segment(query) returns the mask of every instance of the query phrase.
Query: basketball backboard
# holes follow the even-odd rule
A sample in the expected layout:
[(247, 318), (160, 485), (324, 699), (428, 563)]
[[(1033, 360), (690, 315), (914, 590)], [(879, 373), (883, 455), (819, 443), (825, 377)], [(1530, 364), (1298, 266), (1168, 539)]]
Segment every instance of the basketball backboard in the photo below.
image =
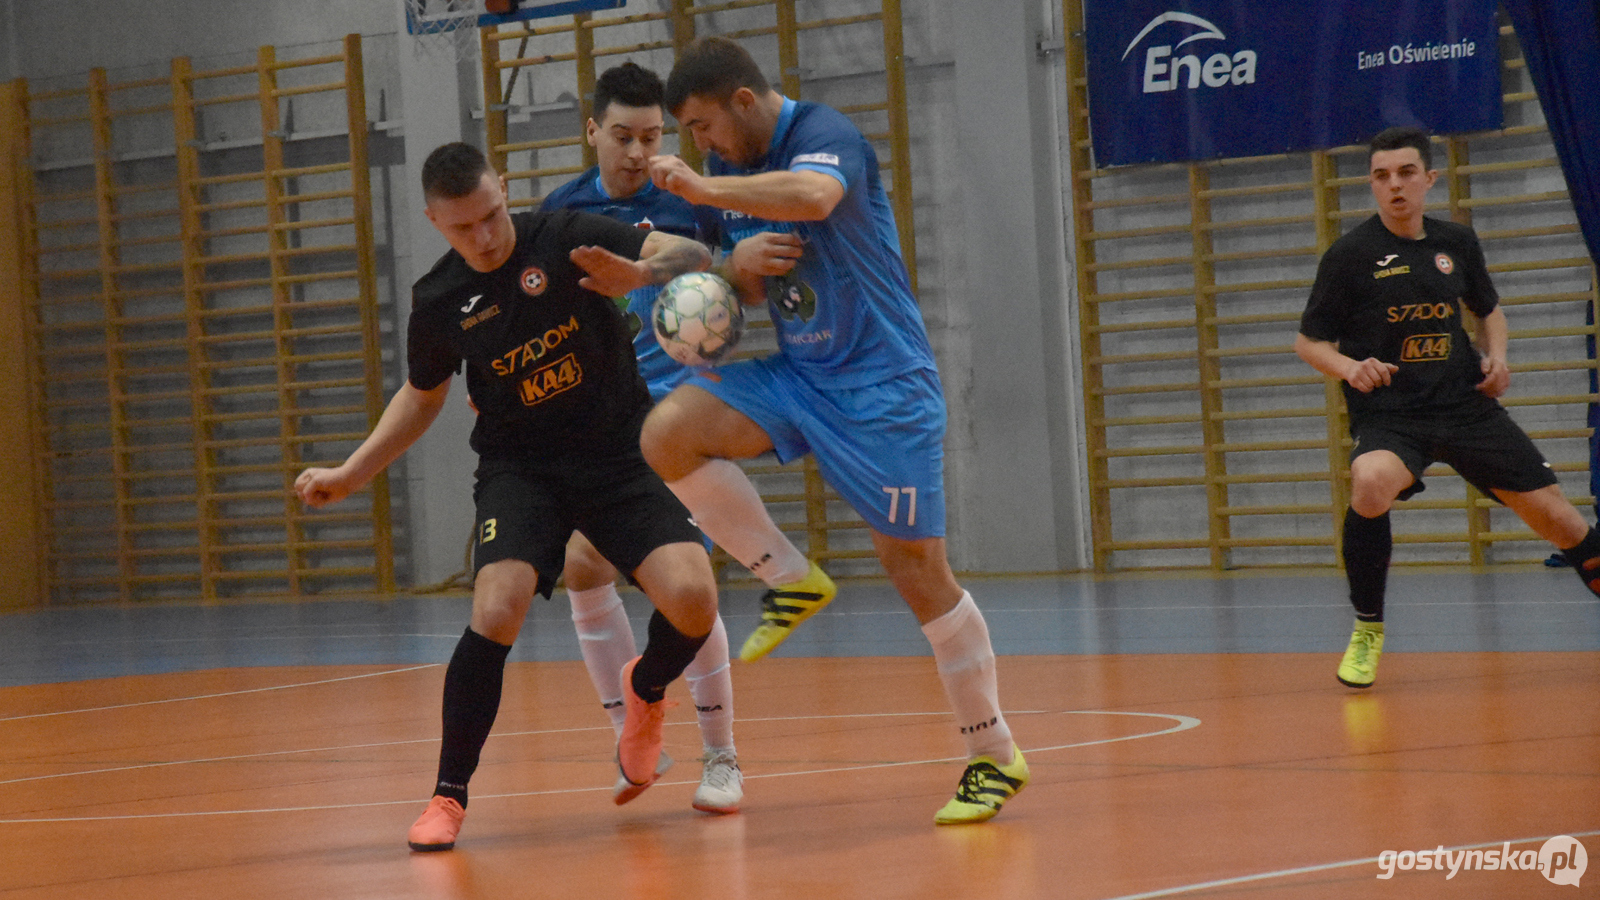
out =
[(484, 27), (539, 18), (567, 15), (593, 10), (622, 8), (627, 0), (516, 0), (509, 12), (496, 14), (485, 10), (485, 0), (405, 0), (407, 31), (414, 35), (427, 35), (456, 30), (465, 27)]

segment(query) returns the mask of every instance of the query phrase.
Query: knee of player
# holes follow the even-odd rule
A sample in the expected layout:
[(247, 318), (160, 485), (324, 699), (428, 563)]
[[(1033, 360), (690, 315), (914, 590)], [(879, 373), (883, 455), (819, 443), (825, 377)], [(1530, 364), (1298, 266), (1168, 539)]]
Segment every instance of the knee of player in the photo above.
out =
[(472, 628), (481, 635), (499, 643), (510, 644), (515, 640), (538, 585), (538, 575), (531, 565), (517, 560), (504, 560), (484, 566), (477, 574), (473, 594)]
[(714, 580), (696, 577), (670, 583), (668, 587), (669, 597), (676, 605), (696, 610), (704, 613), (708, 624), (715, 618), (718, 607), (718, 592)]
[(1392, 465), (1376, 464), (1363, 465), (1360, 461), (1351, 468), (1351, 505), (1359, 514), (1369, 517), (1380, 515), (1387, 511), (1401, 491), (1414, 482), (1414, 477), (1408, 469), (1396, 459)]
[(1380, 490), (1371, 490), (1365, 491), (1358, 489), (1353, 486), (1350, 507), (1359, 515), (1365, 518), (1375, 518), (1388, 512), (1393, 504), (1396, 494)]
[(711, 633), (717, 614), (717, 591), (714, 581), (707, 579), (686, 579), (671, 581), (661, 587), (650, 597), (680, 632), (692, 637), (699, 637)]
[(587, 590), (603, 586), (614, 581), (616, 576), (615, 571), (600, 553), (587, 542), (575, 540), (568, 545), (566, 552), (563, 573), (566, 586), (571, 590)]
[(680, 419), (670, 410), (659, 404), (648, 415), (643, 425), (640, 439), (641, 449), (646, 460), (664, 479), (671, 481), (685, 473), (674, 473), (677, 451), (682, 446)]

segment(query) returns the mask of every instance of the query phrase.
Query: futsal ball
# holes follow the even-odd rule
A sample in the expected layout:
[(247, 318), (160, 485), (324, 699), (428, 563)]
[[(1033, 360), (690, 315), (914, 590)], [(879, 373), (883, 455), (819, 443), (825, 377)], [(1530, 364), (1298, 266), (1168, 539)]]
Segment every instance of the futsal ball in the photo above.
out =
[(684, 365), (696, 367), (711, 367), (726, 358), (738, 344), (744, 325), (744, 314), (734, 288), (720, 276), (706, 272), (692, 272), (675, 277), (662, 288), (653, 307), (652, 322), (657, 340), (671, 358)]

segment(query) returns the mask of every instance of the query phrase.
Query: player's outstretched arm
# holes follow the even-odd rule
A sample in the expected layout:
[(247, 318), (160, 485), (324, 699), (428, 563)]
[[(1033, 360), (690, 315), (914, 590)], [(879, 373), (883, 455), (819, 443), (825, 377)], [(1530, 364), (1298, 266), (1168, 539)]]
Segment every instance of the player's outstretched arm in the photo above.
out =
[(649, 161), (651, 176), (656, 185), (693, 203), (740, 212), (771, 221), (819, 221), (827, 217), (844, 196), (844, 185), (830, 175), (810, 170), (766, 172), (747, 176), (701, 176), (677, 156), (656, 156)]
[(307, 506), (317, 508), (340, 501), (365, 485), (379, 472), (395, 460), (423, 434), (436, 418), (447, 397), (450, 383), (449, 378), (437, 387), (425, 392), (406, 381), (390, 401), (372, 432), (341, 466), (333, 468), (312, 468), (304, 470), (296, 479), (295, 491)]
[(711, 259), (708, 249), (698, 241), (659, 231), (651, 231), (644, 241), (638, 260), (630, 260), (602, 247), (581, 245), (570, 252), (571, 260), (588, 274), (579, 280), (579, 286), (606, 296), (619, 297), (646, 285), (661, 285), (679, 275), (692, 271), (702, 271), (709, 267)]
[(1297, 334), (1294, 350), (1301, 359), (1326, 376), (1343, 380), (1362, 393), (1369, 393), (1378, 387), (1390, 384), (1392, 376), (1398, 370), (1398, 366), (1371, 357), (1359, 361), (1341, 353), (1335, 343), (1312, 339), (1303, 334)]

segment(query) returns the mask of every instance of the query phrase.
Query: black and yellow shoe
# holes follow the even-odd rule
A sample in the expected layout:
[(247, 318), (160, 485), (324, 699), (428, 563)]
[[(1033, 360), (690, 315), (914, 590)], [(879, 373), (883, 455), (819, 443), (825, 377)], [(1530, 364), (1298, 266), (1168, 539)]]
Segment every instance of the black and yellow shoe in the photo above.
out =
[(767, 591), (762, 597), (762, 621), (744, 643), (739, 656), (743, 662), (753, 662), (764, 657), (785, 640), (797, 626), (827, 605), (837, 595), (836, 585), (816, 563), (812, 562), (806, 577)]
[(1029, 780), (1029, 770), (1021, 750), (1013, 745), (1014, 759), (1009, 765), (1002, 765), (989, 756), (980, 756), (969, 762), (955, 796), (936, 813), (935, 822), (940, 825), (978, 823), (993, 818), (1004, 803), (1026, 786)]

